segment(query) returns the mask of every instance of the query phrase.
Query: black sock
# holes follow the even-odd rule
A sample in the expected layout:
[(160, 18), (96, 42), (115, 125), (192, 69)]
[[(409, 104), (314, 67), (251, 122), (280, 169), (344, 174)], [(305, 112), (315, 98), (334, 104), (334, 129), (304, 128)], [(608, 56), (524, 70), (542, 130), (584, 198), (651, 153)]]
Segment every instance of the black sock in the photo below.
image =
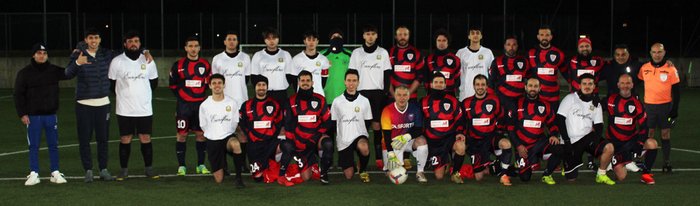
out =
[(645, 156), (643, 170), (642, 172), (645, 174), (651, 173), (651, 170), (656, 159), (658, 151), (658, 149), (654, 149), (650, 150), (647, 150), (645, 154)]
[(233, 154), (233, 158), (235, 169), (236, 177), (240, 178), (241, 177), (242, 169), (244, 166), (244, 157), (243, 153), (239, 154)]
[(131, 145), (129, 143), (125, 144), (126, 143), (120, 143), (119, 150), (119, 154), (120, 164), (121, 168), (128, 168), (128, 164), (130, 156), (131, 149)]
[[(374, 140), (375, 158), (377, 160), (381, 160), (383, 159), (382, 152), (382, 148), (381, 144), (382, 138), (382, 132), (379, 130), (373, 130), (374, 137), (373, 135)], [(406, 156), (404, 157), (408, 157), (410, 156)]]
[(662, 142), (662, 146), (663, 158), (665, 164), (669, 164), (670, 162), (670, 154), (671, 146), (670, 139), (662, 139), (661, 142)]
[(321, 157), (320, 171), (321, 175), (322, 176), (328, 175), (327, 174), (329, 169), (332, 163), (333, 157), (333, 144), (331, 139), (329, 138), (324, 138), (321, 142), (322, 149), (323, 153)]
[(240, 143), (241, 149), (241, 155), (243, 159), (242, 165), (244, 169), (246, 166), (246, 159), (247, 153), (246, 146), (247, 148), (247, 143)]
[(202, 165), (205, 164), (206, 145), (206, 141), (202, 141), (202, 142), (197, 141), (196, 144), (197, 159), (197, 163), (198, 165)]
[[(502, 153), (501, 154), (498, 158), (502, 165), (503, 164), (509, 165), (511, 164), (512, 154), (512, 149), (510, 148), (508, 149), (502, 149)], [(503, 174), (507, 174), (508, 168), (502, 168), (501, 165), (497, 165), (494, 167), (497, 167), (499, 169), (500, 173), (499, 175)]]
[(465, 157), (465, 155), (462, 155), (454, 154), (453, 159), (453, 169), (452, 174), (457, 173), (460, 171), (464, 161)]
[(361, 155), (359, 151), (358, 149), (357, 154), (359, 158), (360, 163), (359, 172), (361, 173), (365, 172), (368, 164), (369, 158), (369, 154), (366, 156)]
[(186, 142), (176, 142), (176, 154), (178, 161), (179, 166), (185, 166), (186, 148)]
[(153, 154), (153, 150), (152, 143), (150, 142), (148, 143), (141, 143), (141, 147), (140, 147), (144, 162), (145, 167), (150, 167), (152, 166)]
[(543, 172), (543, 176), (547, 176), (551, 175), (558, 165), (560, 165), (561, 161), (561, 159), (559, 156), (559, 155), (552, 154), (548, 160), (547, 159), (547, 164), (546, 168)]
[(283, 178), (286, 173), (286, 170), (291, 161), (293, 154), (292, 154), (294, 150), (294, 145), (289, 140), (285, 140), (280, 143), (280, 148), (282, 152), (282, 155), (279, 163), (280, 167), (279, 176)]

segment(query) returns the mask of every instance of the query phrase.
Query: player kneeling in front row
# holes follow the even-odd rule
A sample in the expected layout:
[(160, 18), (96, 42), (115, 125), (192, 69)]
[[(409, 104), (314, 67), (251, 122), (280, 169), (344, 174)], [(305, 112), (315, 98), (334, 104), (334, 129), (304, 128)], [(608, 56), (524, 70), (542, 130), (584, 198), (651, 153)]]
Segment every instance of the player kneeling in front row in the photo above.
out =
[(427, 178), (425, 177), (424, 170), (428, 155), (428, 147), (425, 138), (421, 135), (423, 126), (423, 122), (422, 113), (418, 105), (409, 102), (410, 94), (409, 88), (405, 86), (396, 86), (394, 93), (395, 102), (384, 107), (381, 118), (381, 126), (383, 133), (384, 145), (388, 152), (385, 161), (384, 170), (389, 172), (398, 167), (403, 166), (404, 152), (411, 152), (413, 156), (418, 160), (416, 177), (419, 183), (427, 183)]
[[(264, 180), (268, 183), (276, 180), (280, 184), (286, 186), (293, 186), (294, 184), (285, 178), (286, 169), (292, 158), (292, 154), (294, 151), (294, 145), (291, 141), (285, 140), (281, 140), (277, 137), (281, 132), (283, 124), (283, 112), (279, 103), (267, 95), (268, 78), (259, 75), (252, 78), (252, 83), (255, 87), (255, 97), (245, 102), (241, 107), (239, 111), (240, 118), (239, 125), (241, 129), (249, 140), (247, 147), (247, 151), (251, 168), (251, 172), (255, 180), (259, 182)], [(270, 167), (270, 160), (277, 160), (280, 166), (278, 176), (274, 178), (277, 167)]]
[(464, 157), (466, 148), (465, 141), (466, 137), (464, 136), (460, 121), (463, 115), (459, 105), (459, 101), (451, 94), (444, 92), (446, 86), (445, 82), (446, 78), (443, 74), (438, 72), (433, 74), (429, 95), (420, 100), (425, 124), (424, 136), (427, 141), (429, 149), (429, 160), (434, 169), (435, 175), (437, 180), (442, 180), (446, 166), (452, 156), (452, 168), (451, 181), (462, 185), (463, 181), (459, 171), (464, 161)]
[[(475, 95), (464, 100), (461, 107), (463, 111), (465, 119), (467, 139), (467, 151), (471, 157), (475, 179), (479, 181), (490, 172), (487, 168), (494, 167), (494, 172), (500, 179), (500, 183), (506, 186), (512, 185), (507, 172), (510, 166), (512, 156), (511, 143), (504, 135), (505, 131), (505, 117), (503, 105), (498, 97), (494, 94), (488, 94), (487, 77), (479, 73), (473, 80)], [(490, 161), (491, 154), (495, 154), (499, 161)]]
[(297, 94), (290, 97), (288, 106), (285, 111), (285, 135), (288, 141), (292, 141), (295, 145), (296, 152), (297, 156), (294, 157), (301, 171), (301, 176), (304, 181), (309, 180), (312, 176), (312, 170), (319, 162), (320, 155), (320, 173), (321, 181), (324, 185), (330, 183), (328, 173), (328, 169), (332, 163), (333, 155), (333, 142), (327, 134), (328, 126), (330, 123), (330, 115), (328, 107), (325, 101), (325, 97), (317, 93), (314, 93), (312, 74), (305, 70), (298, 73), (298, 80), (299, 88)]
[(216, 183), (222, 183), (227, 166), (226, 154), (232, 154), (234, 160), (236, 177), (235, 178), (235, 183), (238, 188), (243, 188), (244, 186), (241, 176), (241, 171), (244, 166), (244, 157), (242, 153), (240, 142), (235, 135), (240, 117), (238, 111), (240, 104), (231, 97), (224, 95), (225, 77), (220, 74), (211, 75), (209, 87), (213, 93), (201, 105), (199, 109), (199, 122), (202, 129), (207, 140), (207, 152), (214, 179)]
[(606, 175), (607, 168), (611, 161), (614, 151), (613, 144), (602, 138), (603, 126), (603, 120), (602, 107), (597, 96), (593, 93), (595, 89), (595, 77), (590, 74), (584, 74), (579, 77), (580, 86), (579, 90), (564, 97), (557, 112), (557, 122), (560, 128), (562, 138), (564, 142), (564, 153), (565, 177), (570, 181), (575, 181), (578, 175), (578, 168), (583, 165), (581, 158), (584, 152), (600, 158), (600, 162), (596, 177), (596, 182), (611, 185), (616, 183)]
[(337, 129), (336, 138), (338, 153), (338, 166), (342, 168), (346, 179), (351, 179), (354, 173), (355, 164), (354, 159), (355, 152), (359, 157), (359, 169), (361, 181), (365, 183), (371, 182), (369, 175), (366, 171), (367, 164), (369, 160), (369, 148), (367, 127), (372, 119), (372, 113), (369, 100), (358, 93), (357, 89), (359, 82), (359, 75), (357, 70), (349, 69), (345, 75), (345, 81), (346, 91), (335, 99), (331, 105), (331, 117), (335, 124)]
[(555, 117), (550, 104), (540, 98), (540, 80), (536, 78), (529, 78), (525, 84), (526, 95), (518, 99), (509, 112), (511, 122), (508, 127), (509, 134), (517, 151), (516, 162), (520, 179), (525, 182), (530, 181), (533, 169), (538, 168), (541, 160), (548, 160), (547, 166), (543, 173), (542, 182), (551, 185), (556, 184), (551, 175), (554, 169), (559, 165), (562, 149), (559, 143), (559, 130), (555, 122)]
[(639, 156), (644, 156), (644, 163), (642, 166), (641, 182), (647, 184), (655, 184), (651, 171), (657, 154), (657, 140), (647, 137), (647, 118), (645, 110), (639, 99), (632, 95), (632, 89), (634, 86), (632, 78), (629, 74), (622, 74), (619, 78), (617, 85), (619, 89), (619, 94), (610, 94), (603, 103), (603, 107), (608, 113), (608, 119), (607, 138), (614, 146), (615, 154), (612, 160), (613, 168), (619, 182), (626, 178), (628, 168), (638, 170), (633, 159)]

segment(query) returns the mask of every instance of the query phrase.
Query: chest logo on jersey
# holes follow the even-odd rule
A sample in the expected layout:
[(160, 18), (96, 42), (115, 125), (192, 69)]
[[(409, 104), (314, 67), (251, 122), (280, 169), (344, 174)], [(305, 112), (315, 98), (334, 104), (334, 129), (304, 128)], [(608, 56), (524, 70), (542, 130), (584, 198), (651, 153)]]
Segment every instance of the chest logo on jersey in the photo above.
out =
[(141, 70), (146, 70), (146, 65), (145, 64), (141, 64)]
[(319, 67), (321, 66), (321, 62), (320, 61), (316, 61), (315, 64), (318, 68)]
[(538, 110), (540, 114), (543, 114), (544, 113), (546, 108), (544, 107), (546, 106), (538, 106)]
[(481, 54), (478, 55), (478, 60), (483, 60), (484, 58), (485, 57)]
[(357, 105), (354, 109), (355, 112), (358, 113), (360, 112), (360, 107), (358, 106)]
[(593, 59), (591, 60), (590, 61), (591, 66), (596, 66), (597, 60)]
[(409, 61), (412, 61), (414, 56), (414, 54), (412, 53), (407, 53), (407, 55), (406, 56)]
[(274, 112), (274, 107), (272, 106), (266, 106), (266, 110), (268, 114), (272, 114), (273, 110)]
[(377, 55), (376, 58), (377, 60), (381, 60), (382, 59), (381, 55)]
[(518, 68), (518, 69), (522, 69), (524, 65), (524, 62), (517, 62), (516, 64)]
[(408, 120), (410, 121), (414, 121), (415, 116), (413, 115), (415, 114), (408, 114)]
[(589, 109), (590, 111), (594, 111), (595, 110), (595, 106), (591, 105), (590, 105)]
[(490, 118), (473, 118), (472, 121), (472, 125), (475, 126), (486, 126), (490, 125)]
[(317, 119), (316, 115), (299, 115), (298, 118), (298, 122), (303, 123), (313, 123), (317, 121)]
[(279, 59), (278, 57), (278, 62), (282, 63), (283, 61), (284, 63), (284, 58), (280, 57)]
[(666, 73), (662, 73), (664, 72), (660, 73), (660, 79), (662, 82), (666, 82), (668, 79), (668, 74)]
[(227, 111), (225, 112), (230, 112), (231, 110), (231, 106), (229, 105), (227, 105), (225, 109)]
[(442, 71), (439, 72), (443, 74), (443, 77), (444, 75), (446, 79), (450, 79), (450, 72)]
[(411, 66), (409, 65), (395, 65), (394, 67), (394, 71), (397, 72), (402, 72), (406, 73), (407, 72), (411, 72)]
[(492, 111), (493, 107), (493, 105), (491, 104), (487, 104), (486, 106), (485, 104), (486, 111), (490, 113)]
[(628, 106), (629, 113), (633, 113), (635, 111), (636, 107), (637, 106), (631, 105)]
[(201, 75), (205, 75), (204, 74), (206, 70), (206, 68), (204, 67), (199, 67), (198, 70)]
[(243, 67), (243, 63), (242, 62), (238, 62), (237, 66), (239, 67)]
[(633, 119), (631, 118), (615, 117), (614, 118), (614, 124), (621, 125), (632, 125), (633, 123)]
[(444, 103), (443, 106), (444, 110), (447, 111), (451, 108), (451, 104), (449, 103)]
[(447, 58), (446, 60), (446, 64), (449, 66), (451, 66), (454, 62), (455, 61), (451, 58)]
[(553, 54), (550, 54), (549, 57), (552, 62), (553, 62), (557, 59), (557, 55)]
[(312, 108), (315, 109), (316, 109), (318, 105), (318, 101), (311, 101), (310, 103)]

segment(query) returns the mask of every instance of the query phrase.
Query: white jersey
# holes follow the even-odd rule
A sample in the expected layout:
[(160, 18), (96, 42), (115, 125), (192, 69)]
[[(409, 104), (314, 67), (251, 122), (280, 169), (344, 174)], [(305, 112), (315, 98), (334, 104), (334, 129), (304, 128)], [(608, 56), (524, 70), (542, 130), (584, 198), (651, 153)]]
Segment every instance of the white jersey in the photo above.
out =
[(334, 99), (331, 108), (331, 119), (337, 122), (337, 132), (336, 139), (338, 151), (344, 150), (353, 143), (354, 140), (360, 136), (364, 136), (369, 137), (365, 124), (365, 120), (369, 120), (373, 119), (369, 101), (367, 98), (359, 94), (358, 95), (357, 99), (353, 101), (348, 101), (343, 94)]
[(602, 108), (600, 104), (594, 106), (592, 102), (585, 102), (580, 99), (577, 93), (569, 93), (561, 102), (557, 114), (564, 116), (566, 119), (565, 123), (567, 132), (572, 144), (576, 142), (588, 134), (593, 131), (593, 125), (596, 124), (603, 123), (603, 119)]
[[(314, 83), (313, 87), (314, 91), (312, 92), (325, 96), (322, 84), (322, 77), (328, 77), (328, 69), (330, 66), (328, 59), (323, 55), (319, 53), (314, 59), (309, 58), (303, 51), (293, 57), (293, 70), (292, 74), (298, 76), (299, 72), (304, 70), (309, 71), (312, 75), (312, 79)], [(294, 89), (297, 90), (297, 88)]]
[(467, 47), (460, 49), (455, 55), (460, 58), (461, 62), (461, 75), (459, 91), (459, 100), (462, 101), (467, 98), (473, 96), (475, 93), (473, 86), (473, 80), (476, 75), (481, 74), (489, 77), (489, 69), (494, 59), (494, 56), (491, 50), (485, 47), (481, 46), (477, 52), (473, 52)]
[(351, 55), (348, 68), (358, 70), (359, 76), (359, 80), (358, 91), (369, 90), (384, 90), (384, 78), (390, 78), (388, 77), (384, 77), (384, 71), (392, 69), (388, 53), (384, 48), (377, 46), (377, 49), (372, 53), (366, 53), (362, 47), (354, 49)]
[(158, 78), (157, 69), (155, 61), (148, 63), (145, 57), (142, 53), (136, 61), (132, 60), (123, 53), (111, 61), (108, 74), (108, 79), (116, 81), (115, 89), (116, 95), (116, 114), (121, 116), (132, 117), (144, 117), (153, 115), (152, 106), (152, 92), (150, 84), (150, 80)]
[(278, 47), (278, 51), (273, 55), (268, 54), (264, 49), (255, 53), (251, 61), (251, 75), (262, 75), (269, 79), (268, 90), (273, 91), (286, 90), (289, 86), (289, 85), (286, 79), (286, 74), (292, 74), (292, 68), (293, 68), (291, 55), (286, 51)]
[(225, 51), (213, 57), (212, 64), (212, 74), (222, 74), (225, 78), (225, 83), (224, 94), (233, 98), (238, 102), (245, 102), (248, 98), (248, 92), (245, 80), (245, 77), (251, 75), (250, 66), (250, 56), (240, 50), (234, 58), (229, 57), (225, 52)]
[(235, 133), (239, 120), (239, 111), (240, 105), (236, 100), (224, 94), (224, 99), (221, 101), (214, 101), (212, 96), (210, 96), (200, 105), (199, 112), (199, 120), (200, 126), (203, 131), (206, 138), (210, 140), (221, 140)]

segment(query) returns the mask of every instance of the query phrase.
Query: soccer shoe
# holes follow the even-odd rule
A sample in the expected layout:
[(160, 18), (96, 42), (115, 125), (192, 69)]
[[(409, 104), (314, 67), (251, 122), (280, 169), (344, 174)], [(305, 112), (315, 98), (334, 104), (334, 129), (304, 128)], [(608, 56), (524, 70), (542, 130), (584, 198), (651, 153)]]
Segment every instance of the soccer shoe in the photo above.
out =
[(374, 161), (376, 162), (375, 163), (378, 169), (379, 170), (383, 170), (384, 166), (383, 160), (382, 159), (378, 159)]
[(512, 184), (510, 180), (510, 177), (507, 175), (501, 175), (500, 179), (500, 183), (504, 185), (505, 186), (511, 186)]
[(179, 166), (177, 171), (177, 175), (180, 176), (185, 176), (186, 174), (186, 170), (187, 170), (185, 166)]
[(598, 166), (597, 165), (597, 164), (592, 161), (589, 161), (587, 164), (587, 168), (594, 171), (597, 171)]
[(93, 182), (93, 178), (94, 178), (92, 170), (87, 170), (85, 174), (84, 181), (85, 183), (89, 183)]
[(541, 181), (544, 183), (549, 184), (547, 185), (552, 185), (556, 184), (556, 182), (551, 175), (546, 175), (548, 176), (543, 176)]
[(417, 181), (420, 183), (427, 183), (428, 181), (428, 180), (425, 175), (424, 172), (417, 172), (416, 175)]
[(58, 170), (51, 172), (50, 182), (54, 183), (59, 184), (67, 183), (67, 181), (64, 177), (64, 174), (59, 172)]
[(665, 173), (669, 174), (672, 173), (672, 167), (669, 163), (665, 163), (663, 167), (662, 168), (662, 172)]
[(145, 170), (145, 175), (147, 178), (156, 179), (160, 178), (160, 176), (154, 171), (153, 171), (152, 167), (146, 167)]
[(329, 175), (327, 174), (325, 175), (321, 175), (320, 181), (323, 185), (327, 185), (330, 184)]
[(113, 181), (114, 179), (114, 178), (107, 169), (102, 169), (100, 172), (100, 179), (102, 179), (104, 181)]
[(457, 184), (463, 184), (464, 182), (459, 172), (455, 172), (451, 177), (451, 181)]
[(363, 183), (369, 183), (370, 181), (370, 177), (368, 173), (366, 172), (361, 173), (359, 174), (360, 178)]
[(239, 176), (240, 177), (236, 177), (235, 180), (235, 184), (236, 188), (240, 189), (245, 188), (245, 184), (243, 182), (242, 178)]
[(403, 160), (404, 164), (403, 166), (407, 171), (411, 169), (412, 169), (412, 161), (409, 159), (405, 159)]
[(596, 183), (601, 183), (609, 185), (615, 185), (615, 182), (608, 177), (608, 176), (604, 174), (602, 175), (596, 175)]
[(37, 173), (33, 171), (27, 176), (27, 179), (24, 185), (27, 186), (32, 186), (37, 184), (40, 183), (40, 179), (39, 178), (38, 173)]
[(653, 178), (653, 174), (642, 174), (640, 179), (642, 183), (649, 185), (655, 184), (655, 180)]
[(625, 168), (628, 170), (626, 171), (634, 172), (638, 172), (640, 169), (636, 164), (635, 162), (631, 162), (627, 164), (626, 163)]
[(202, 165), (197, 166), (196, 169), (196, 173), (199, 174), (210, 174), (211, 172), (207, 169), (205, 165), (202, 164)]
[(282, 176), (279, 176), (277, 180), (278, 184), (288, 187), (294, 186), (294, 183), (290, 181), (288, 181), (286, 177)]
[(125, 180), (128, 176), (128, 169), (126, 168), (122, 168), (120, 174), (116, 177), (116, 181), (121, 181)]

